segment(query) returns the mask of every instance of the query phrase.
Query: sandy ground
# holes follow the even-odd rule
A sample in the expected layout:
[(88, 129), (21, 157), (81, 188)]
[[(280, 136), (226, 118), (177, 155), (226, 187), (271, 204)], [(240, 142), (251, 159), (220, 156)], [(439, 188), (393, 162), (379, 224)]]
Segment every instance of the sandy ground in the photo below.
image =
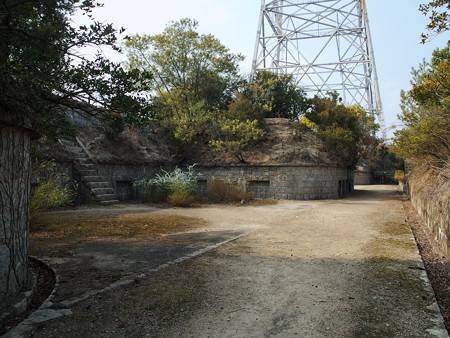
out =
[[(90, 242), (78, 243), (66, 258), (53, 259), (53, 265), (63, 273), (66, 282), (61, 284), (55, 298), (46, 307), (65, 316), (33, 326), (32, 336), (37, 337), (315, 337), (448, 337), (426, 277), (416, 246), (394, 186), (360, 186), (353, 195), (342, 200), (310, 201), (281, 201), (276, 205), (254, 206), (208, 206), (200, 208), (151, 210), (159, 215), (173, 214), (204, 219), (206, 224), (203, 228), (150, 240), (115, 241), (114, 246)], [(123, 282), (121, 286), (98, 286), (92, 291), (92, 278), (103, 277), (105, 283)], [(137, 213), (146, 211), (142, 206), (121, 206)], [(85, 289), (75, 283), (86, 275)], [(23, 334), (19, 327), (10, 336)], [(131, 246), (135, 254), (129, 254)], [(152, 252), (158, 244), (160, 249)]]

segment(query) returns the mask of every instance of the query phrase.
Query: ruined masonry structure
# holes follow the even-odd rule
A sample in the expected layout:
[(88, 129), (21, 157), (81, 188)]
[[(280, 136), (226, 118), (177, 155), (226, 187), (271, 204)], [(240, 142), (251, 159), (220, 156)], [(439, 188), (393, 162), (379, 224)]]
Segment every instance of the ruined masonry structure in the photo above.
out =
[[(73, 147), (64, 146), (71, 151), (65, 162), (59, 162), (60, 169), (80, 182), (80, 188), (102, 181), (101, 196), (106, 198), (106, 193), (118, 200), (132, 200), (142, 197), (139, 188), (133, 187), (133, 181), (146, 177), (154, 177), (162, 169), (169, 171), (177, 167), (182, 167), (196, 163), (196, 170), (200, 175), (198, 187), (200, 193), (206, 193), (208, 181), (214, 179), (230, 180), (237, 183), (243, 191), (250, 192), (257, 198), (289, 199), (298, 200), (330, 199), (341, 198), (354, 189), (354, 172), (340, 165), (329, 157), (318, 139), (311, 135), (303, 135), (286, 119), (265, 119), (267, 132), (265, 141), (247, 154), (247, 163), (240, 163), (228, 157), (215, 153), (208, 148), (192, 149), (188, 158), (181, 156), (171, 148), (165, 136), (167, 131), (155, 125), (149, 130), (127, 130), (117, 136), (106, 136), (101, 129), (83, 124), (79, 140), (80, 146), (77, 150), (78, 158), (80, 151), (85, 152), (83, 163), (91, 163), (89, 173), (95, 169), (96, 182), (86, 181), (90, 176), (83, 176), (85, 169), (80, 167), (77, 159), (73, 155)], [(106, 203), (93, 194), (92, 189), (81, 189), (81, 202), (93, 202)]]

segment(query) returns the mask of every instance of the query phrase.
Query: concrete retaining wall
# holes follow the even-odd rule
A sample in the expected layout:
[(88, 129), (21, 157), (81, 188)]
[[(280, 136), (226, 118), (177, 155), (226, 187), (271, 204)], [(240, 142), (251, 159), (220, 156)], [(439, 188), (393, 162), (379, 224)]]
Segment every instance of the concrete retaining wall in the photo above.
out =
[[(435, 251), (450, 259), (450, 181), (446, 178), (433, 170), (420, 168), (412, 171), (408, 177), (408, 189), (411, 199), (412, 204), (422, 219), (430, 236)], [(447, 170), (446, 177), (450, 176), (450, 170)]]

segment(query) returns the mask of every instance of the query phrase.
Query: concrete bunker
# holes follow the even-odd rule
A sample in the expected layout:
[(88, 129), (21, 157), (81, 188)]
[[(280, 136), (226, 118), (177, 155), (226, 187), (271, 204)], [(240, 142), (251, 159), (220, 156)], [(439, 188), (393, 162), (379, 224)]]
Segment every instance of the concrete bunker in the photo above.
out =
[(198, 182), (198, 191), (202, 194), (206, 194), (208, 181), (214, 178), (235, 181), (243, 191), (252, 193), (254, 197), (263, 198), (304, 200), (341, 198), (353, 190), (354, 173), (328, 154), (324, 145), (317, 137), (311, 134), (303, 134), (286, 119), (266, 119), (266, 135), (264, 141), (245, 153), (245, 163), (239, 162), (229, 154), (213, 152), (207, 145), (195, 145), (181, 153), (166, 139), (167, 131), (157, 124), (144, 130), (128, 129), (118, 135), (106, 135), (98, 125), (87, 125), (85, 120), (79, 128), (76, 151), (83, 152), (83, 156), (71, 154), (74, 148), (60, 143), (61, 147), (65, 148), (66, 155), (60, 164), (61, 170), (72, 175), (81, 184), (81, 202), (99, 201), (103, 204), (109, 203), (105, 194), (98, 194), (106, 190), (112, 200), (131, 200), (139, 198), (141, 194), (138, 188), (133, 186), (132, 181), (145, 177), (155, 176), (162, 169), (167, 170), (197, 164), (196, 169), (201, 176)]

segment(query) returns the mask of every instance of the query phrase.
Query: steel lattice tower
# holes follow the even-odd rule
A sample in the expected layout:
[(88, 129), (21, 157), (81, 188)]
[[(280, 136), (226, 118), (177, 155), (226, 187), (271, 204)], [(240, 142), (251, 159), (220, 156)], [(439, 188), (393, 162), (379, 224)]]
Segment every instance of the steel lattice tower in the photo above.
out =
[(373, 50), (366, 7), (365, 0), (262, 0), (260, 17), (253, 61), (252, 74), (261, 68), (277, 73), (292, 74), (296, 84), (308, 93), (322, 96), (329, 92), (336, 91), (347, 105), (360, 104), (367, 112), (377, 115), (383, 138), (385, 138), (385, 128)]

